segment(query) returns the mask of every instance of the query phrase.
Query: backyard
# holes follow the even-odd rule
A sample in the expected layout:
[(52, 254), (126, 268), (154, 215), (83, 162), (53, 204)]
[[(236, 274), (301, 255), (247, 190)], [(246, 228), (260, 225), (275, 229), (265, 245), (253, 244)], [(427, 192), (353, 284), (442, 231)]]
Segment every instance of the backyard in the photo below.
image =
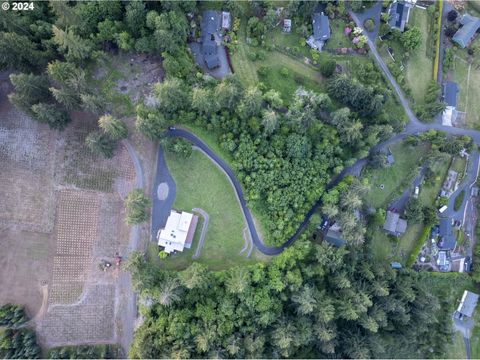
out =
[[(243, 235), (245, 225), (242, 214), (233, 189), (224, 173), (219, 169), (204, 155), (198, 151), (194, 151), (191, 157), (187, 159), (179, 158), (175, 155), (167, 153), (166, 158), (169, 169), (175, 181), (177, 189), (174, 209), (190, 211), (194, 208), (201, 208), (209, 214), (209, 222), (207, 231), (200, 256), (198, 261), (207, 265), (212, 269), (224, 269), (235, 265), (257, 261), (260, 256), (255, 250), (252, 254), (251, 259), (246, 259), (247, 251), (239, 253), (245, 246)], [(187, 267), (192, 261), (203, 222), (199, 222), (191, 249), (186, 249), (181, 253), (169, 256), (166, 260), (161, 261), (166, 268), (179, 269)], [(150, 249), (150, 255), (157, 255), (153, 253), (158, 251), (155, 245), (154, 249)]]
[[(480, 129), (480, 90), (478, 86), (480, 82), (480, 61), (476, 60), (471, 63), (467, 61), (466, 51), (456, 51), (455, 59), (453, 69), (453, 80), (457, 82), (459, 86), (458, 101), (457, 109), (462, 112), (465, 112), (465, 127), (477, 129)], [(480, 42), (477, 38), (476, 42)]]
[[(367, 199), (367, 203), (377, 208), (379, 207), (384, 208), (397, 196), (409, 186), (420, 164), (421, 158), (427, 154), (427, 149), (425, 146), (413, 147), (401, 143), (391, 148), (395, 158), (395, 164), (388, 168), (369, 172), (367, 176), (370, 179), (376, 179), (370, 184), (377, 184), (379, 181), (383, 181), (386, 191), (387, 185), (392, 189), (390, 193), (383, 197), (377, 196), (371, 191)], [(372, 230), (370, 246), (375, 257), (379, 260), (393, 260), (403, 262), (406, 260), (413, 249), (423, 230), (424, 226), (422, 222), (413, 222), (409, 221), (407, 231), (399, 238), (394, 240), (385, 233), (381, 227)], [(433, 163), (432, 168), (434, 174), (431, 180), (422, 184), (419, 196), (420, 203), (424, 206), (432, 206), (442, 185), (446, 173), (449, 167), (451, 160), (450, 156), (443, 156)], [(412, 162), (407, 161), (412, 158)]]

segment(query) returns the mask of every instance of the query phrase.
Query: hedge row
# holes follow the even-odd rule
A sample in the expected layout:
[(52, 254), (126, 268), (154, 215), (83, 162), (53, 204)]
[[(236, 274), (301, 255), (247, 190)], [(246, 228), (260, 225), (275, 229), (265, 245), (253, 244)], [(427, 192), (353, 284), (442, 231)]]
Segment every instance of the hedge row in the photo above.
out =
[(428, 239), (432, 226), (433, 225), (428, 225), (426, 226), (425, 226), (421, 235), (416, 242), (414, 247), (411, 252), (407, 261), (406, 264), (407, 267), (411, 267), (415, 262), (424, 244)]

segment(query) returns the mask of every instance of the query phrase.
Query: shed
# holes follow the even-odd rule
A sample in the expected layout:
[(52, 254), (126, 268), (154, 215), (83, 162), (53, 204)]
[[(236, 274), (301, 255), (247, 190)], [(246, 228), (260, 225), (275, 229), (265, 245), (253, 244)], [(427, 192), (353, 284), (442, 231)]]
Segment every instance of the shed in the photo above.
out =
[(444, 99), (445, 103), (449, 106), (456, 107), (457, 105), (457, 100), (459, 89), (458, 84), (452, 81), (446, 81), (444, 85)]
[(470, 44), (474, 37), (477, 31), (480, 27), (480, 19), (476, 17), (472, 16), (466, 13), (460, 20), (461, 27), (455, 34), (452, 39), (455, 42), (462, 48), (466, 47)]
[(283, 32), (289, 33), (291, 32), (292, 20), (290, 19), (284, 19), (283, 24)]
[(478, 301), (479, 295), (474, 293), (467, 290), (465, 290), (462, 297), (459, 305), (457, 309), (457, 312), (464, 316), (470, 317), (470, 319), (473, 315)]

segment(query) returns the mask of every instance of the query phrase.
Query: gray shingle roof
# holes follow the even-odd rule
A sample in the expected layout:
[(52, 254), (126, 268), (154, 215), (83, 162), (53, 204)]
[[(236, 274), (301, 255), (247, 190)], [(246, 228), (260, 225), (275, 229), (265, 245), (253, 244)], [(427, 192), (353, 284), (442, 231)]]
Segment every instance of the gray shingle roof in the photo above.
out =
[(329, 39), (330, 39), (331, 35), (328, 16), (326, 16), (322, 13), (315, 13), (313, 16), (312, 22), (313, 30), (313, 35), (315, 40), (321, 40), (325, 41)]
[(202, 19), (202, 53), (206, 64), (209, 70), (219, 66), (220, 62), (217, 54), (218, 52), (218, 48), (217, 43), (215, 39), (220, 28), (220, 12), (208, 10), (203, 12)]
[(471, 317), (472, 317), (479, 298), (479, 295), (476, 294), (467, 290), (465, 290), (460, 303), (457, 309), (457, 311), (466, 316)]
[(457, 96), (459, 89), (457, 83), (451, 81), (447, 81), (444, 86), (444, 100), (448, 106), (456, 107), (457, 105)]
[(464, 48), (469, 45), (476, 32), (480, 27), (480, 19), (471, 15), (465, 14), (460, 21), (463, 26), (456, 32), (452, 39), (454, 41), (461, 47)]
[(344, 246), (346, 242), (345, 241), (339, 231), (329, 230), (324, 238), (324, 240), (333, 245), (337, 247), (339, 247)]
[(407, 221), (403, 219), (401, 219), (399, 214), (395, 212), (389, 211), (387, 211), (385, 223), (383, 228), (388, 232), (397, 236), (401, 235), (402, 234), (406, 231), (407, 227)]

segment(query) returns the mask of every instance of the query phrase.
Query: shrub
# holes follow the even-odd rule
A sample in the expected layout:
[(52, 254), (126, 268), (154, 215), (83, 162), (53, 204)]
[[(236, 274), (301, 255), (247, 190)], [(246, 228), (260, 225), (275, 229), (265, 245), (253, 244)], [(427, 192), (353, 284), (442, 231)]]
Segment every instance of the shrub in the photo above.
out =
[(336, 67), (336, 63), (333, 59), (329, 58), (322, 61), (321, 60), (320, 67), (320, 71), (325, 77), (329, 77), (333, 75), (334, 72)]
[(145, 197), (142, 189), (135, 189), (129, 193), (125, 201), (125, 205), (127, 212), (126, 223), (130, 225), (142, 223), (148, 219), (148, 214), (147, 209), (150, 205), (150, 201)]
[(424, 229), (421, 235), (416, 242), (414, 247), (411, 252), (407, 261), (406, 264), (407, 267), (411, 267), (415, 262), (424, 244), (427, 240), (431, 230), (431, 225), (427, 225)]
[(364, 25), (365, 29), (369, 32), (373, 31), (375, 27), (375, 23), (372, 18), (371, 20), (370, 18), (366, 20), (365, 19)]
[(257, 53), (253, 51), (251, 51), (247, 53), (247, 57), (250, 61), (254, 61), (257, 60)]
[(260, 60), (264, 60), (266, 59), (266, 55), (264, 51), (258, 51), (257, 54), (257, 59)]
[(271, 69), (267, 66), (263, 65), (258, 68), (257, 73), (261, 76), (266, 76), (267, 74), (270, 70)]
[(294, 77), (295, 84), (296, 83), (300, 85), (303, 85), (305, 83), (305, 79), (302, 75), (298, 74), (295, 74)]
[(280, 73), (281, 75), (287, 77), (285, 76), (289, 76), (289, 72), (288, 68), (284, 67), (282, 67), (280, 71)]
[(457, 211), (459, 210), (463, 202), (465, 195), (465, 190), (462, 190), (457, 196), (454, 201), (454, 210)]

